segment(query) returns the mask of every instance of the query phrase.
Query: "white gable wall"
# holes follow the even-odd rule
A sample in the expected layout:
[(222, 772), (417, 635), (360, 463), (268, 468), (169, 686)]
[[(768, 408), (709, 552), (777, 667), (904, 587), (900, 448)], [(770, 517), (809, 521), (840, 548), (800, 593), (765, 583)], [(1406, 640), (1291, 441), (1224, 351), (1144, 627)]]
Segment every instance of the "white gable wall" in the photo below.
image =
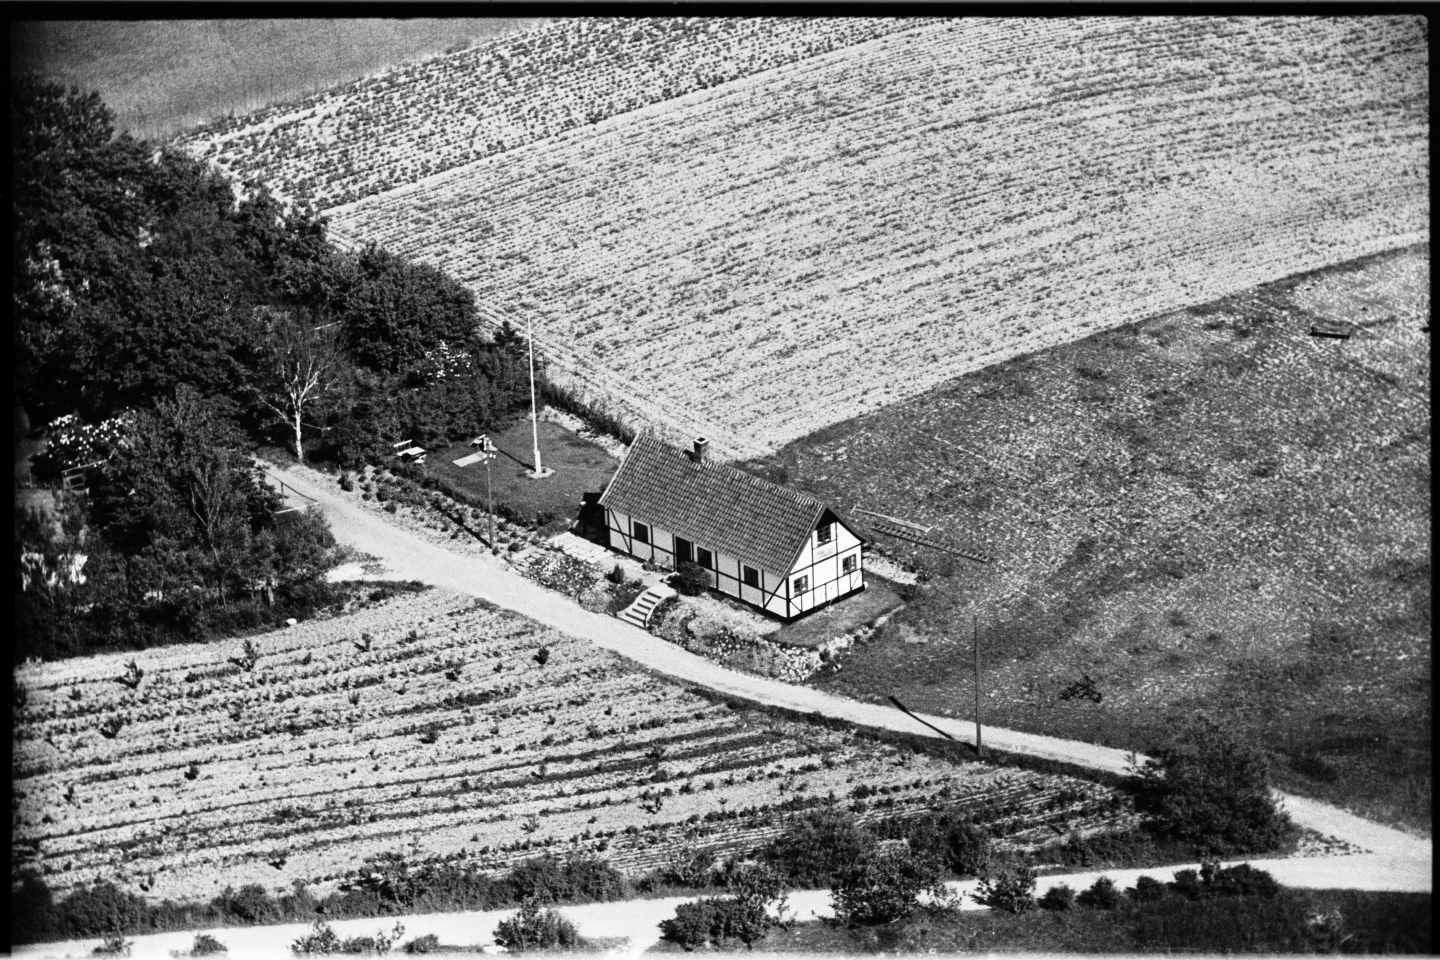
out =
[[(863, 587), (863, 566), (861, 540), (838, 520), (831, 524), (831, 540), (823, 545), (818, 542), (818, 530), (812, 531), (789, 575), (788, 587), (791, 597), (792, 616), (808, 611)], [(841, 572), (843, 560), (847, 557), (854, 557), (854, 570), (846, 575)], [(796, 577), (807, 577), (807, 589), (803, 592), (795, 591)]]

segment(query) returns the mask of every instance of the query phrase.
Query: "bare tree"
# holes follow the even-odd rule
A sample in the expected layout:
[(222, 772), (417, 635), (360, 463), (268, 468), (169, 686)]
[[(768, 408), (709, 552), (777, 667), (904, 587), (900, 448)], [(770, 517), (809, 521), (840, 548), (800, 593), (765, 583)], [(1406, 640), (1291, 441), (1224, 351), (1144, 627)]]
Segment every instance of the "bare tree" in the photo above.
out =
[(336, 383), (342, 369), (335, 323), (318, 322), (290, 311), (262, 307), (255, 312), (266, 342), (262, 347), (267, 367), (267, 382), (258, 390), (261, 402), (293, 427), (296, 460), (303, 462), (303, 413), (306, 405), (320, 397)]

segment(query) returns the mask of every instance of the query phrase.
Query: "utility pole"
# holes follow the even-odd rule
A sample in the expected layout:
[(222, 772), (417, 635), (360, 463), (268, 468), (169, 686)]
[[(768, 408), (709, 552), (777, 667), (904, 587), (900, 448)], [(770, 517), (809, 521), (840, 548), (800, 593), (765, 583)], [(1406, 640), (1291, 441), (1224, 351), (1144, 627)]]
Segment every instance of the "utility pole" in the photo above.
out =
[(495, 550), (497, 546), (491, 477), (491, 462), (494, 457), (494, 446), (487, 436), (483, 448), (487, 479), (487, 510), (489, 521), (490, 547)]
[(980, 711), (980, 664), (978, 638), (978, 614), (972, 614), (972, 638), (974, 673), (974, 703), (975, 725), (975, 740), (977, 755), (983, 757), (981, 716)]
[(534, 371), (534, 356), (533, 317), (527, 317), (527, 339), (529, 350), (529, 362), (530, 390), (532, 406), (532, 448), (534, 463), (534, 472), (530, 475), (534, 478), (540, 479), (551, 475), (542, 468), (541, 458), (538, 443), (538, 423)]

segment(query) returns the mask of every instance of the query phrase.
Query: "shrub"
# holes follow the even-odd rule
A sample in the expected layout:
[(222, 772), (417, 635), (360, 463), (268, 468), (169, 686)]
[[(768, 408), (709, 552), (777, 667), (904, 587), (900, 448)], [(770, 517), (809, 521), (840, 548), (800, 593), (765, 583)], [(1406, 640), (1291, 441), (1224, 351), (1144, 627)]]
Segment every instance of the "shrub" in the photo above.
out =
[(578, 944), (579, 939), (573, 924), (552, 909), (541, 909), (538, 901), (532, 898), (527, 900), (513, 917), (500, 922), (494, 933), (496, 943), (512, 952), (559, 947), (571, 948)]
[(1220, 868), (1215, 863), (1204, 863), (1202, 867), (1200, 877), (1211, 896), (1245, 896), (1274, 897), (1279, 891), (1279, 885), (1269, 873), (1244, 863), (1227, 868)]
[(1046, 892), (1038, 901), (1038, 906), (1042, 909), (1053, 911), (1063, 911), (1071, 909), (1075, 905), (1076, 896), (1074, 891), (1065, 884), (1058, 884), (1049, 888)]
[(437, 934), (428, 934), (421, 937), (416, 938), (405, 944), (403, 949), (406, 954), (426, 954), (438, 951), (440, 944)]
[(1084, 891), (1076, 898), (1076, 902), (1082, 906), (1096, 909), (1113, 910), (1121, 903), (1121, 893), (1110, 878), (1102, 876), (1096, 880), (1090, 888)]
[(763, 853), (764, 860), (777, 869), (790, 883), (798, 886), (819, 887), (831, 886), (834, 880), (869, 854), (875, 846), (874, 838), (843, 808), (829, 806), (816, 809), (791, 820), (781, 834), (767, 846)]
[(107, 956), (130, 956), (132, 942), (125, 940), (123, 936), (117, 933), (106, 936), (100, 945), (92, 949), (92, 955)]
[(728, 897), (724, 898), (707, 898), (677, 905), (674, 917), (661, 921), (661, 939), (691, 950), (710, 944), (723, 948), (730, 940), (739, 940), (748, 946), (762, 938), (768, 930), (770, 921), (763, 908), (754, 903)]
[[(947, 811), (921, 821), (910, 830), (907, 837), (911, 850), (934, 850), (944, 866), (959, 876), (976, 876), (984, 872), (991, 859), (991, 842), (984, 830), (956, 811)], [(867, 788), (858, 786), (851, 796), (862, 797), (872, 792)]]
[(1160, 837), (1190, 843), (1203, 853), (1212, 854), (1276, 850), (1292, 839), (1296, 828), (1280, 810), (1270, 795), (1265, 761), (1260, 753), (1235, 741), (1219, 725), (1204, 720), (1185, 729), (1175, 741), (1162, 747), (1139, 769), (1135, 783), (1137, 806), (1147, 817), (1147, 828)]
[(606, 576), (607, 580), (614, 584), (619, 585), (625, 583), (626, 575), (624, 569), (618, 562)]
[(664, 882), (685, 887), (708, 887), (716, 869), (714, 852), (703, 849), (694, 849), (681, 852), (674, 856), (661, 872), (661, 878)]
[(842, 873), (832, 891), (836, 913), (853, 923), (866, 924), (889, 923), (909, 916), (918, 906), (918, 898), (922, 891), (937, 895), (942, 891), (940, 864), (928, 857), (911, 853), (907, 848), (893, 848), (882, 850), (873, 850)]
[(1130, 888), (1129, 895), (1138, 902), (1148, 902), (1163, 899), (1167, 892), (1167, 888), (1165, 884), (1147, 875), (1143, 875), (1137, 878), (1134, 888)]
[(1019, 913), (1029, 910), (1035, 905), (1034, 892), (1036, 885), (1035, 871), (1027, 866), (1002, 867), (997, 872), (983, 876), (974, 897), (976, 903), (998, 910), (1011, 913)]
[(291, 943), (291, 952), (298, 954), (327, 954), (340, 952), (341, 944), (340, 938), (324, 920), (316, 919), (311, 931)]
[(196, 935), (190, 953), (191, 957), (210, 956), (229, 952), (225, 945), (211, 935), (202, 933)]
[(706, 569), (695, 563), (683, 561), (678, 565), (675, 580), (675, 586), (678, 592), (687, 596), (696, 596), (705, 592), (709, 587), (709, 575)]

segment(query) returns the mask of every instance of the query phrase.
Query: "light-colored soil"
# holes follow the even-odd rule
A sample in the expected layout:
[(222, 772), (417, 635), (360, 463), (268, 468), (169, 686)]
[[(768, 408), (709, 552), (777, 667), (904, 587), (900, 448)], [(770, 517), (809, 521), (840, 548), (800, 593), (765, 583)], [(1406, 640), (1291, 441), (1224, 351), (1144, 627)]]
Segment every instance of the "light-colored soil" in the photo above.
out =
[(530, 320), (558, 379), (586, 387), (685, 440), (703, 434), (722, 455), (754, 456), (841, 419), (879, 408), (1001, 360), (1301, 271), (1428, 237), (1427, 60), (1419, 19), (1209, 18), (936, 21), (554, 136), (330, 212), (333, 234), (348, 244), (370, 241), (442, 268), (467, 284), (496, 319)]

